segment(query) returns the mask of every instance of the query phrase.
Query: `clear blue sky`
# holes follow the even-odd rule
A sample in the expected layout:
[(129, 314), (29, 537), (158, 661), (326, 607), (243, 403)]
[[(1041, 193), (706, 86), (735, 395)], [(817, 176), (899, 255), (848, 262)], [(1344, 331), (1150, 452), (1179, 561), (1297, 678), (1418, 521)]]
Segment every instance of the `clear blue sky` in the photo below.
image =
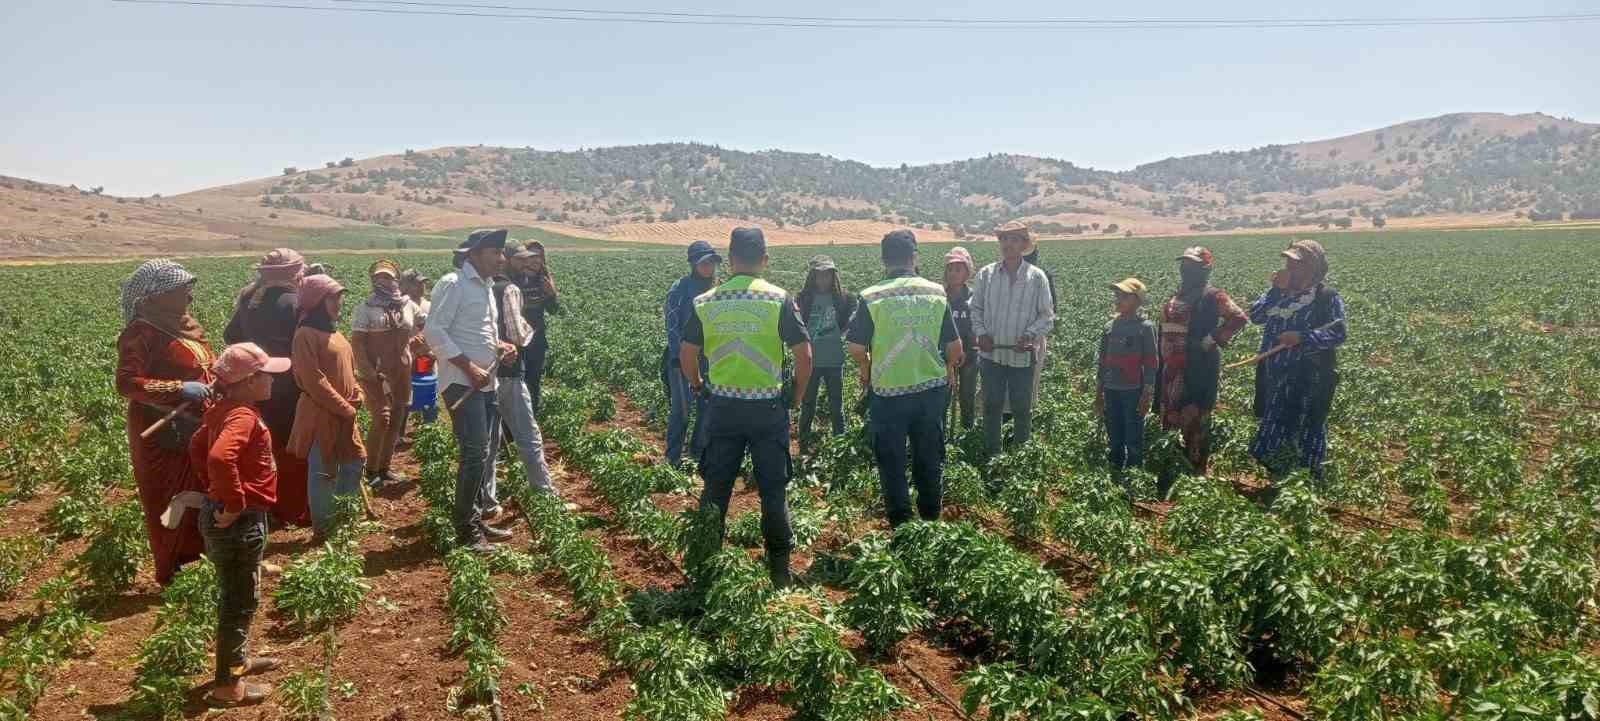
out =
[[(0, 12), (0, 173), (127, 194), (173, 193), (278, 173), (282, 167), (454, 144), (529, 145), (544, 149), (691, 140), (738, 148), (820, 152), (879, 165), (944, 161), (1001, 152), (1047, 155), (1103, 169), (1123, 169), (1169, 156), (1324, 138), (1438, 114), (1462, 111), (1530, 112), (1600, 121), (1600, 23), (1327, 30), (1281, 29), (1037, 32), (740, 29), (367, 15), (117, 4), (103, 0), (2, 0)], [(1028, 0), (962, 3), (933, 0), (814, 0), (804, 3), (739, 3), (714, 0), (605, 0), (588, 8), (823, 15), (900, 15), (956, 17), (1361, 17), (1593, 13), (1579, 0), (1516, 3), (1352, 0), (1333, 7), (1258, 1), (1198, 5), (1174, 0), (1073, 4)], [(563, 4), (552, 0), (476, 0), (504, 4)]]

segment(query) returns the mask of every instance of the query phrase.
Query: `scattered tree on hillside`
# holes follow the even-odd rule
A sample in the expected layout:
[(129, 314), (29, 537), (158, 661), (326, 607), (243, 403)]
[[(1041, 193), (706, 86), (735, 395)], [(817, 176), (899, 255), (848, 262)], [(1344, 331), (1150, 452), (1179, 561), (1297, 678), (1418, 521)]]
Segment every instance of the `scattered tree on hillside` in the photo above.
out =
[(282, 171), (283, 176), (290, 176), (294, 175), (299, 172), (298, 168), (291, 166), (287, 166)]
[(339, 167), (351, 167), (355, 165), (355, 162), (353, 158), (347, 156), (338, 163)]
[(1381, 229), (1385, 227), (1387, 223), (1386, 219), (1383, 215), (1374, 214), (1371, 218), (1371, 223), (1374, 228)]

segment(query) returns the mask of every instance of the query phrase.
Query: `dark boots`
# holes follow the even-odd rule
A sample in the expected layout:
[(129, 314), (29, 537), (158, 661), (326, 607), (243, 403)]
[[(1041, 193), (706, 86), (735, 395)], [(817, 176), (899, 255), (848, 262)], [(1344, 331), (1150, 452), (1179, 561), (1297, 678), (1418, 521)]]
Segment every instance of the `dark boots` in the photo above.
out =
[(775, 588), (781, 590), (793, 586), (793, 580), (790, 568), (790, 551), (786, 549), (781, 551), (768, 549), (766, 559), (769, 575)]

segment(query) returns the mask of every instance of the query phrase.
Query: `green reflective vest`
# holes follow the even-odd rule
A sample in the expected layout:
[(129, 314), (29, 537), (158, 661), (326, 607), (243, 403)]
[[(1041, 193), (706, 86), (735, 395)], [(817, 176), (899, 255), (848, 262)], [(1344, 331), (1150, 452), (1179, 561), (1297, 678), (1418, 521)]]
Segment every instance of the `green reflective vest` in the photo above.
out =
[(779, 332), (779, 320), (788, 294), (782, 289), (754, 276), (739, 275), (694, 299), (694, 310), (703, 328), (705, 342), (704, 351), (710, 365), (708, 387), (712, 395), (740, 399), (767, 399), (781, 397), (783, 348)]
[(872, 320), (874, 329), (870, 350), (872, 391), (879, 396), (905, 395), (945, 385), (947, 381), (945, 363), (938, 343), (948, 306), (943, 286), (916, 276), (905, 276), (886, 280), (863, 291), (861, 297)]

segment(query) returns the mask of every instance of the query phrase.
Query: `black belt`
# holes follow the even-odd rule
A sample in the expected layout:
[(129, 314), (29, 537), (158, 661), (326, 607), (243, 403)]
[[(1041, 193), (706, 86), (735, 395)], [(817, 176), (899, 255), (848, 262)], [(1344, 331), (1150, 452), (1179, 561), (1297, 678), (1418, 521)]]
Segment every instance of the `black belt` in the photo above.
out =
[[(270, 509), (246, 506), (238, 513), (242, 517), (247, 515), (258, 514), (264, 515), (270, 513)], [(225, 511), (225, 503), (211, 498), (207, 497), (205, 504), (208, 509), (220, 511)]]

